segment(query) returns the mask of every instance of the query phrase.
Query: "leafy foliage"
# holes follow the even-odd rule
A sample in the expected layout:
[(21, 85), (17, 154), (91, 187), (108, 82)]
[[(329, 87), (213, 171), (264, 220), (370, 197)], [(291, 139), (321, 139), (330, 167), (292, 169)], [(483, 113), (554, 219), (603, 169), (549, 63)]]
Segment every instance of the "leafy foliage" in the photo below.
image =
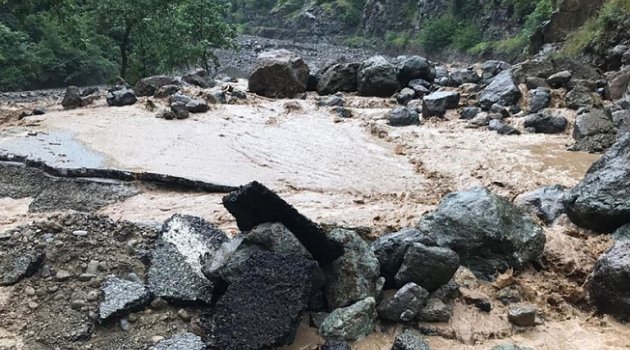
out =
[(231, 46), (236, 30), (224, 21), (226, 5), (220, 0), (0, 0), (0, 90), (6, 90), (103, 83), (119, 75), (133, 80), (152, 74), (171, 72), (175, 69), (197, 65), (207, 68), (214, 63), (212, 49)]

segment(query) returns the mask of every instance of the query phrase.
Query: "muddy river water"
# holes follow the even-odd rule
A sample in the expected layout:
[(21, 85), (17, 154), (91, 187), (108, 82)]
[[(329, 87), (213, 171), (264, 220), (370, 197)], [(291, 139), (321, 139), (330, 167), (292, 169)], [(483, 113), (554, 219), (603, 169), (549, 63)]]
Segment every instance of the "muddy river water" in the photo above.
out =
[[(226, 185), (240, 185), (256, 180), (272, 188), (307, 216), (318, 222), (370, 227), (375, 235), (414, 224), (424, 212), (431, 210), (447, 192), (483, 185), (511, 198), (523, 192), (549, 184), (575, 185), (598, 155), (565, 151), (571, 143), (570, 134), (554, 135), (524, 134), (520, 136), (502, 136), (486, 130), (469, 129), (453, 114), (440, 121), (431, 120), (420, 126), (392, 128), (384, 124), (383, 115), (394, 105), (391, 101), (350, 96), (346, 99), (354, 118), (339, 119), (329, 107), (317, 107), (314, 95), (304, 100), (271, 100), (250, 96), (248, 101), (238, 104), (213, 106), (208, 113), (193, 115), (190, 119), (169, 121), (156, 118), (139, 103), (131, 107), (109, 108), (101, 104), (73, 111), (54, 110), (25, 122), (5, 124), (0, 131), (0, 151), (44, 159), (52, 165), (70, 167), (102, 167), (169, 174)], [(550, 314), (546, 323), (526, 332), (513, 332), (500, 307), (489, 314), (481, 314), (468, 306), (456, 304), (453, 320), (446, 326), (451, 337), (427, 337), (433, 349), (486, 349), (510, 340), (539, 349), (628, 349), (630, 329), (606, 318), (593, 320), (589, 314), (576, 309), (567, 314)], [(116, 219), (157, 223), (176, 213), (203, 216), (233, 234), (237, 231), (234, 221), (222, 206), (220, 194), (177, 193), (152, 189), (100, 210)], [(0, 231), (31, 220), (38, 214), (28, 213), (28, 199), (14, 200), (0, 198)], [(354, 344), (358, 350), (389, 350), (398, 330), (390, 327)], [(306, 322), (300, 329), (296, 343), (285, 350), (311, 349), (322, 340)], [(530, 280), (532, 286), (542, 285), (543, 275)], [(0, 325), (0, 342), (4, 335)]]

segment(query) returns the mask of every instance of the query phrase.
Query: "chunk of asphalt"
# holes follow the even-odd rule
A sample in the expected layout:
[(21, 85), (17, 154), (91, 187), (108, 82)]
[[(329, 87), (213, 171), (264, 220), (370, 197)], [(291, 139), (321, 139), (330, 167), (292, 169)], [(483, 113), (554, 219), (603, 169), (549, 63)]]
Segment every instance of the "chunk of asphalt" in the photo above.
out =
[(17, 283), (23, 278), (32, 276), (40, 267), (44, 260), (44, 253), (36, 251), (24, 251), (14, 250), (0, 256), (0, 286), (9, 286)]
[(103, 300), (99, 306), (99, 316), (101, 321), (105, 321), (113, 318), (133, 312), (138, 310), (145, 306), (150, 300), (150, 293), (143, 283), (134, 282), (118, 278), (114, 276), (109, 276), (100, 287), (103, 294)]
[(236, 218), (238, 226), (241, 231), (249, 231), (260, 224), (268, 222), (280, 222), (294, 234), (302, 244), (322, 266), (327, 266), (343, 254), (343, 247), (340, 243), (327, 239), (323, 229), (300, 213), (271, 190), (257, 182), (252, 182), (227, 195), (223, 199), (223, 206)]
[(202, 350), (206, 349), (206, 345), (199, 336), (191, 333), (182, 333), (160, 341), (153, 347), (149, 350)]
[(149, 288), (154, 295), (169, 300), (179, 302), (198, 302), (211, 303), (214, 288), (213, 283), (204, 276), (202, 269), (205, 262), (223, 258), (221, 252), (224, 246), (229, 240), (227, 236), (213, 225), (202, 219), (194, 216), (175, 215), (164, 223), (159, 240), (152, 254), (151, 264), (148, 274), (148, 282)]

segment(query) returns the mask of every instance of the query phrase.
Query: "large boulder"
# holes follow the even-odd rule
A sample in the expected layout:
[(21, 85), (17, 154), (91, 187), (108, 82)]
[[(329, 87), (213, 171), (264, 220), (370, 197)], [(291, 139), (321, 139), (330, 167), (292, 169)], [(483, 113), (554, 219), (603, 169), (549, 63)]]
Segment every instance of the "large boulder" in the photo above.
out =
[(599, 102), (590, 88), (584, 85), (577, 85), (566, 94), (565, 99), (565, 103), (567, 107), (571, 109), (578, 110), (581, 108), (588, 108), (596, 104), (600, 105)]
[(173, 77), (162, 75), (157, 76), (153, 76), (142, 79), (135, 84), (134, 90), (138, 96), (152, 96), (162, 87), (166, 85), (179, 85), (179, 81)]
[(276, 348), (293, 343), (300, 321), (306, 310), (316, 263), (296, 255), (282, 255), (269, 252), (257, 252), (247, 262), (244, 274), (238, 281), (230, 285), (222, 298), (218, 301), (210, 322), (206, 327), (210, 330), (210, 345), (217, 349), (230, 350), (252, 350)]
[(545, 236), (541, 227), (532, 221), (525, 212), (506, 199), (494, 194), (484, 187), (476, 187), (467, 191), (453, 192), (446, 196), (435, 211), (424, 216), (416, 226), (419, 230), (436, 238), (438, 245), (449, 248), (457, 252), (463, 265), (468, 267), (480, 277), (485, 278), (492, 278), (497, 271), (503, 271), (509, 268), (519, 269), (528, 263), (539, 258), (542, 254), (545, 242)]
[(327, 339), (353, 341), (366, 336), (371, 333), (374, 327), (374, 322), (376, 314), (375, 306), (376, 302), (372, 296), (345, 308), (340, 308), (333, 311), (321, 324), (319, 330), (321, 336)]
[(511, 70), (504, 70), (497, 75), (488, 86), (481, 93), (479, 97), (479, 105), (485, 110), (489, 110), (493, 104), (499, 104), (505, 106), (511, 106), (517, 104), (521, 96), (521, 92), (514, 81)]
[(263, 185), (257, 182), (252, 182), (227, 195), (223, 199), (223, 205), (236, 219), (240, 231), (249, 231), (260, 224), (277, 222), (281, 223), (292, 232), (313, 257), (323, 267), (329, 265), (344, 252), (343, 245), (328, 238), (322, 228), (304, 216), (275, 193)]
[(514, 201), (516, 205), (528, 210), (534, 214), (547, 224), (553, 223), (559, 216), (565, 212), (564, 203), (563, 201), (567, 188), (561, 185), (553, 185), (551, 186), (547, 186), (528, 192), (522, 194), (516, 197)]
[(109, 106), (115, 106), (119, 107), (123, 106), (132, 105), (137, 102), (137, 98), (133, 89), (124, 88), (122, 89), (108, 92), (106, 97), (106, 101)]
[(402, 86), (409, 84), (409, 82), (415, 79), (422, 79), (432, 83), (436, 75), (435, 69), (432, 63), (423, 57), (417, 56), (401, 56), (396, 59), (398, 63), (396, 68), (398, 80)]
[(64, 97), (61, 103), (64, 109), (71, 109), (78, 108), (84, 106), (83, 98), (82, 98), (80, 90), (77, 86), (68, 86), (65, 93)]
[(612, 147), (606, 152), (604, 156), (591, 166), (584, 179), (568, 192), (565, 198), (566, 211), (570, 219), (578, 225), (600, 232), (611, 232), (630, 221), (630, 185), (630, 166), (630, 133), (626, 133), (620, 137)]
[(383, 235), (373, 242), (372, 249), (380, 264), (381, 276), (385, 277), (386, 281), (385, 287), (395, 287), (395, 276), (400, 268), (407, 250), (410, 245), (414, 243), (421, 243), (427, 245), (437, 245), (436, 241), (428, 235), (424, 234), (417, 230), (412, 228), (407, 228), (396, 232)]
[(341, 229), (333, 229), (328, 235), (329, 239), (344, 245), (344, 254), (333, 262), (332, 264), (324, 269), (326, 280), (325, 290), (328, 303), (331, 308), (345, 307), (357, 301), (370, 297), (376, 297), (376, 281), (380, 274), (379, 262), (369, 245), (353, 231)]
[(593, 272), (589, 289), (590, 297), (592, 301), (600, 312), (613, 315), (618, 318), (625, 321), (630, 321), (630, 241), (625, 240), (615, 242), (612, 248), (600, 257), (596, 263)]
[(568, 124), (568, 120), (563, 116), (555, 116), (549, 111), (544, 111), (540, 113), (531, 114), (525, 117), (523, 125), (526, 128), (531, 128), (534, 132), (539, 133), (551, 134), (560, 133), (564, 132)]
[(209, 88), (215, 86), (214, 80), (211, 79), (206, 69), (199, 68), (186, 74), (182, 76), (182, 80), (187, 83), (203, 88)]
[(375, 56), (361, 63), (359, 68), (357, 77), (358, 81), (358, 91), (361, 95), (368, 96), (389, 97), (393, 95), (400, 87), (397, 77), (396, 67), (385, 58), (382, 56)]
[(451, 82), (454, 86), (460, 86), (464, 84), (471, 83), (475, 84), (480, 82), (481, 78), (476, 72), (473, 67), (465, 69), (459, 69), (454, 71), (450, 74), (450, 78)]
[(439, 116), (441, 117), (444, 116), (447, 110), (457, 108), (459, 104), (460, 98), (460, 94), (456, 92), (443, 91), (439, 91), (423, 97), (423, 103), (422, 112), (424, 117)]
[(353, 92), (357, 90), (357, 76), (360, 63), (341, 63), (332, 65), (326, 68), (321, 72), (317, 86), (317, 92), (321, 95), (330, 95), (339, 92)]
[(494, 77), (496, 77), (500, 73), (505, 70), (511, 69), (511, 65), (505, 62), (496, 60), (488, 60), (482, 64), (482, 73), (481, 78), (483, 83), (490, 83)]
[(402, 286), (408, 283), (413, 282), (430, 291), (434, 291), (449, 282), (461, 264), (459, 257), (455, 252), (448, 248), (440, 247), (429, 247), (419, 243), (413, 243), (408, 248), (403, 259), (401, 266), (395, 277), (396, 285)]
[(590, 152), (602, 152), (613, 144), (616, 138), (617, 130), (613, 122), (610, 110), (606, 109), (592, 109), (592, 110), (582, 113), (577, 116), (573, 132), (573, 137), (577, 142), (572, 146), (572, 150)]
[(551, 101), (551, 93), (549, 89), (543, 87), (539, 87), (535, 89), (530, 91), (529, 92), (529, 114), (537, 113), (548, 107)]
[(275, 98), (291, 98), (306, 91), (309, 75), (309, 68), (302, 58), (287, 50), (272, 50), (260, 54), (249, 78), (249, 91), (263, 96)]
[(149, 288), (153, 295), (178, 302), (200, 302), (211, 303), (214, 286), (212, 282), (206, 278), (202, 271), (204, 261), (220, 257), (224, 244), (228, 241), (228, 237), (213, 225), (200, 218), (189, 216), (175, 215), (164, 223), (155, 249), (152, 254), (151, 265), (148, 272), (148, 282)]

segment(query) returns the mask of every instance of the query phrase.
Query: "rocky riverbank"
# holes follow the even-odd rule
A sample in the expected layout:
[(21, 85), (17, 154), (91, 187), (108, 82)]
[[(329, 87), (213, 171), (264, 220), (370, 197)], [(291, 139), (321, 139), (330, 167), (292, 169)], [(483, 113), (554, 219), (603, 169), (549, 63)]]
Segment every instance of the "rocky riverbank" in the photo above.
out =
[[(247, 81), (225, 76), (216, 81), (200, 69), (180, 77), (148, 77), (132, 87), (122, 83), (108, 90), (68, 88), (62, 100), (13, 103), (0, 132), (1, 163), (0, 256), (0, 348), (17, 349), (268, 349), (465, 349), (550, 348), (623, 349), (627, 342), (627, 282), (623, 276), (630, 268), (623, 253), (630, 213), (626, 204), (629, 154), (627, 84), (618, 100), (613, 93), (619, 89), (596, 70), (574, 61), (533, 60), (513, 66), (496, 60), (465, 67), (438, 64), (417, 56), (352, 58), (314, 66), (287, 50), (261, 54)], [(230, 194), (192, 192), (182, 184), (216, 184)], [(131, 177), (102, 178), (103, 174), (127, 174)], [(45, 114), (32, 112), (45, 106)]]

